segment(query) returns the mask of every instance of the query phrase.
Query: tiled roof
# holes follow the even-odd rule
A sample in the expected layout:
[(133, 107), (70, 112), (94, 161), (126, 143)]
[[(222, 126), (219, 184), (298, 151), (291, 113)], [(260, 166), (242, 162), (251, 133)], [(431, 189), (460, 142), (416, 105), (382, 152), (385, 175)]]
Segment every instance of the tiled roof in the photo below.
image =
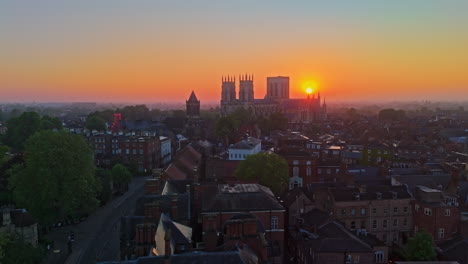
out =
[(278, 202), (275, 196), (271, 193), (270, 189), (258, 184), (242, 184), (224, 185), (219, 185), (215, 194), (211, 196), (206, 196), (203, 202), (202, 211), (205, 212), (227, 212), (252, 211), (275, 210), (284, 210), (283, 206)]

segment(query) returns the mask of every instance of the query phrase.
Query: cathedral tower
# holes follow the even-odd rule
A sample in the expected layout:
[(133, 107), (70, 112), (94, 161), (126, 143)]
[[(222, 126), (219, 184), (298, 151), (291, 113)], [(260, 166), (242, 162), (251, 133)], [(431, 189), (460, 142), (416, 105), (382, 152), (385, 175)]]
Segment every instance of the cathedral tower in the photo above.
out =
[(234, 102), (236, 99), (235, 79), (235, 77), (228, 76), (226, 77), (222, 77), (222, 92), (221, 103)]
[(239, 100), (241, 102), (253, 102), (254, 100), (253, 78), (253, 76), (251, 75), (241, 75), (240, 78)]

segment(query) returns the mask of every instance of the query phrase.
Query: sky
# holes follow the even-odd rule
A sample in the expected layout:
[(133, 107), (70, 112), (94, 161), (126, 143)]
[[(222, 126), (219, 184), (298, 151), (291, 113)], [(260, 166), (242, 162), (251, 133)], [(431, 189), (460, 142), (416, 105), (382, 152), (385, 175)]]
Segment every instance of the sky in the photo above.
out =
[(293, 99), (305, 97), (305, 89), (312, 83), (316, 84), (315, 90), (328, 100), (468, 100), (468, 1), (458, 0), (326, 1), (287, 1), (265, 0), (246, 1), (196, 0), (78, 0), (0, 0), (0, 102), (49, 102), (53, 101), (138, 102), (185, 101), (193, 89), (202, 103), (219, 101), (221, 93), (221, 77), (225, 75), (253, 74), (254, 78), (255, 98), (264, 98), (267, 76), (290, 76), (290, 94)]

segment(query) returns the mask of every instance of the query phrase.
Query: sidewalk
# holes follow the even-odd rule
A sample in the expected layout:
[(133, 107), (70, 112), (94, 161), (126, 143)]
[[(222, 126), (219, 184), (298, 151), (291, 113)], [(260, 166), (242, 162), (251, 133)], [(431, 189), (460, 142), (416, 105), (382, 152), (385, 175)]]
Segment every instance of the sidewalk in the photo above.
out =
[[(119, 208), (130, 198), (136, 194), (144, 185), (145, 180), (149, 177), (134, 177), (132, 181), (129, 185), (129, 189), (126, 193), (119, 197), (117, 197), (102, 207), (98, 208), (96, 212), (88, 217), (86, 220), (76, 225), (71, 225), (63, 227), (55, 228), (52, 231), (45, 235), (45, 238), (54, 241), (54, 246), (49, 252), (43, 263), (57, 264), (70, 263), (80, 263), (81, 259), (91, 243), (97, 236), (102, 229), (106, 227), (108, 223), (105, 221), (112, 217), (114, 212)], [(71, 230), (75, 233), (75, 241), (72, 246), (72, 253), (68, 255), (68, 248), (67, 244), (68, 240), (68, 235)]]

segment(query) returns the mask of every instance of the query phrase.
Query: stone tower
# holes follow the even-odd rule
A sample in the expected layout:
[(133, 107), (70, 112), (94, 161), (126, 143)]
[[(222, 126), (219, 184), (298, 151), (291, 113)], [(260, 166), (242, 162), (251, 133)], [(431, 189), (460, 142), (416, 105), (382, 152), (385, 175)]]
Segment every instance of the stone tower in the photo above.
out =
[(193, 90), (189, 98), (186, 102), (186, 113), (187, 117), (191, 118), (192, 117), (199, 117), (200, 115), (200, 102), (197, 98)]
[(235, 77), (228, 76), (226, 77), (222, 77), (222, 93), (221, 102), (223, 103), (234, 102), (236, 99), (235, 79)]
[(241, 102), (253, 102), (254, 100), (253, 78), (253, 76), (251, 75), (246, 75), (248, 74), (244, 75), (241, 75), (240, 78), (239, 98), (240, 103)]

